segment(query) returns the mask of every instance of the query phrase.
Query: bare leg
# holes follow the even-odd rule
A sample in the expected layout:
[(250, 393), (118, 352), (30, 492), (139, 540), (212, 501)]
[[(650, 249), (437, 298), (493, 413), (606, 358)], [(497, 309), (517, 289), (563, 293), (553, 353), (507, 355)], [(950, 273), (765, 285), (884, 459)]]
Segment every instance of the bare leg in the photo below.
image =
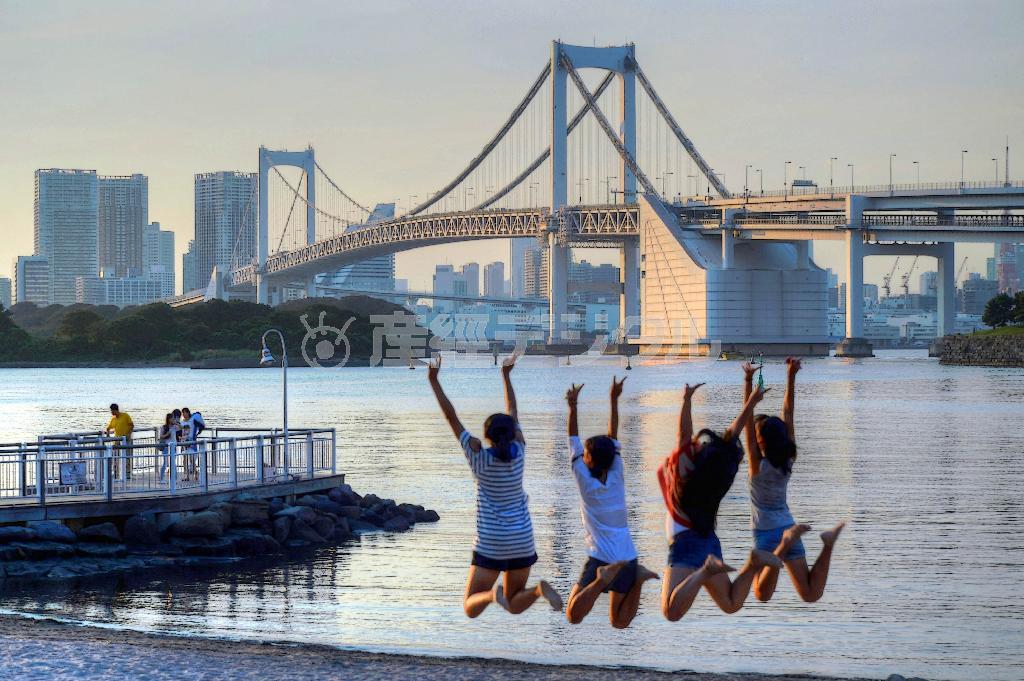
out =
[(468, 617), (474, 618), (480, 615), (494, 600), (495, 596), (493, 587), (499, 576), (500, 572), (473, 565), (470, 570), (463, 602), (465, 612)]
[[(767, 566), (756, 575), (754, 581), (754, 592), (757, 599), (763, 602), (770, 600), (775, 590), (780, 570), (774, 566)], [(773, 552), (782, 561), (794, 542), (811, 529), (810, 525), (802, 524), (796, 524), (785, 531), (779, 544)]]
[(610, 598), (610, 620), (613, 627), (619, 629), (627, 628), (633, 620), (637, 612), (643, 585), (646, 581), (659, 578), (657, 574), (643, 566), (639, 564), (636, 579), (629, 592), (623, 594), (611, 591)]
[(662, 595), (662, 607), (663, 615), (670, 621), (678, 621), (688, 611), (701, 588), (711, 579), (734, 569), (724, 563), (716, 557), (709, 555), (701, 568), (694, 570), (690, 568), (670, 567), (666, 569)]
[(730, 614), (738, 611), (744, 603), (748, 595), (755, 575), (765, 566), (782, 567), (782, 562), (773, 553), (759, 550), (754, 550), (743, 567), (737, 574), (735, 581), (731, 582), (725, 574), (717, 574), (708, 579), (705, 585), (706, 590), (722, 611)]
[(788, 561), (786, 564), (795, 588), (799, 596), (806, 602), (817, 602), (822, 596), (826, 586), (830, 565), (830, 561), (834, 545), (845, 526), (845, 521), (838, 524), (831, 530), (822, 533), (821, 537), (824, 544), (821, 552), (812, 569), (808, 570), (806, 560), (802, 558), (792, 561)]
[(591, 610), (603, 591), (615, 578), (624, 566), (625, 561), (614, 563), (597, 568), (594, 581), (581, 588), (577, 583), (570, 595), (566, 612), (568, 621), (572, 624), (579, 624)]
[(553, 588), (544, 580), (539, 581), (534, 587), (527, 589), (526, 585), (530, 572), (530, 568), (522, 568), (505, 572), (503, 591), (503, 596), (507, 604), (507, 610), (512, 614), (520, 614), (532, 606), (537, 599), (543, 597), (549, 602), (554, 610), (561, 611), (564, 606), (561, 598)]

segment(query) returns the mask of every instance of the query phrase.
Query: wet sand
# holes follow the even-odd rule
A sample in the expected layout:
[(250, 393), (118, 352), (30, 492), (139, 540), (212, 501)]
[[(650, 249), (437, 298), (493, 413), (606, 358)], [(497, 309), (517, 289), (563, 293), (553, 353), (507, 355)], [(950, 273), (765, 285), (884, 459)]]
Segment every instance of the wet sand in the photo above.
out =
[(361, 681), (411, 679), (473, 680), (478, 679), (560, 681), (576, 678), (597, 681), (664, 681), (668, 679), (694, 681), (821, 681), (824, 677), (789, 675), (668, 673), (630, 668), (543, 665), (504, 660), (407, 656), (341, 650), (321, 645), (287, 645), (158, 635), (66, 624), (54, 621), (0, 615), (0, 667), (8, 679), (132, 679), (136, 681), (182, 679), (282, 679), (296, 681), (331, 678)]

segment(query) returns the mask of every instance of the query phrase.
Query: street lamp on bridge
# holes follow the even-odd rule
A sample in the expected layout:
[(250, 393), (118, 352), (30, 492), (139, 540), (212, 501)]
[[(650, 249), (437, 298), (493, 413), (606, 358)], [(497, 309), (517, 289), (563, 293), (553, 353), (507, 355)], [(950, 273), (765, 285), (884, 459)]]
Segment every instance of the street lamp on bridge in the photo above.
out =
[(618, 179), (617, 176), (605, 176), (604, 182), (606, 185), (606, 196), (609, 202), (610, 203), (614, 201), (610, 183), (614, 179)]
[(788, 166), (794, 162), (788, 160), (784, 162), (784, 199), (788, 197), (788, 189), (787, 185), (788, 181)]
[(829, 165), (830, 171), (829, 180), (830, 178), (830, 194), (834, 197), (834, 187), (833, 164), (835, 160), (838, 160), (838, 157), (830, 157), (829, 161), (830, 161)]
[(999, 159), (995, 157), (991, 159), (994, 163), (995, 174), (994, 172), (995, 185), (999, 185)]
[(916, 184), (919, 189), (920, 185), (920, 162), (915, 160), (911, 162), (915, 166), (916, 176)]
[(893, 160), (896, 156), (896, 154), (892, 153), (889, 156), (889, 190), (891, 195), (893, 192)]
[(967, 149), (961, 149), (961, 174), (960, 189), (962, 193), (965, 185), (965, 157), (968, 152)]
[(750, 164), (746, 164), (744, 170), (744, 194), (746, 198), (749, 198), (749, 171), (753, 166)]
[(759, 168), (755, 170), (758, 174), (759, 180), (759, 189), (760, 195), (764, 195), (763, 184), (763, 170)]

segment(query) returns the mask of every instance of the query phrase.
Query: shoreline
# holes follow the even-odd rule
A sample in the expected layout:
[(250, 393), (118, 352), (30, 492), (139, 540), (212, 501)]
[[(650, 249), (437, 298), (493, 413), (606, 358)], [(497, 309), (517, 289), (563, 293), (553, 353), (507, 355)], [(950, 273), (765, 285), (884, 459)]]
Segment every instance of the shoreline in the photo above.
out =
[(747, 673), (703, 673), (688, 671), (667, 672), (628, 667), (544, 664), (497, 658), (431, 656), (349, 650), (322, 644), (298, 644), (150, 633), (78, 623), (70, 623), (40, 615), (0, 614), (0, 656), (8, 673), (23, 678), (102, 678), (151, 679), (211, 678), (234, 679), (286, 678), (290, 680), (340, 678), (357, 680), (417, 678), (452, 679), (483, 678), (505, 680), (563, 681), (567, 678), (585, 678), (597, 681), (664, 681), (669, 678), (690, 681), (841, 681), (836, 677)]

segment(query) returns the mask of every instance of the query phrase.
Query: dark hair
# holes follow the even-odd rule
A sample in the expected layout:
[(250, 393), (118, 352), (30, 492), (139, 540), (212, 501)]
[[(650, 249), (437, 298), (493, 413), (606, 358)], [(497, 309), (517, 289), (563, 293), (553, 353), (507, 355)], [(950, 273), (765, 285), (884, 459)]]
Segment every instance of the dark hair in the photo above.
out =
[(180, 417), (182, 412), (178, 409), (174, 409), (172, 413), (172, 415), (176, 418)]
[(695, 466), (688, 478), (678, 503), (691, 522), (693, 530), (705, 537), (714, 529), (720, 503), (731, 487), (743, 456), (742, 448), (737, 438), (727, 441), (709, 429), (702, 429), (697, 438), (705, 440), (705, 445), (695, 456), (694, 462)]
[(181, 411), (182, 413), (187, 412), (190, 414), (192, 413), (191, 410), (187, 407), (182, 407)]
[(118, 404), (114, 403), (113, 402), (110, 406), (110, 410), (113, 411), (119, 411), (119, 407)]
[(484, 435), (491, 443), (491, 452), (498, 459), (502, 461), (510, 461), (515, 457), (513, 448), (518, 430), (518, 423), (509, 415), (502, 413), (496, 413), (488, 417), (484, 424)]
[(167, 413), (165, 416), (165, 421), (164, 425), (165, 427), (169, 425), (173, 417), (173, 413)]
[(593, 476), (597, 477), (610, 469), (613, 464), (618, 451), (612, 438), (606, 435), (599, 435), (588, 438), (585, 442), (585, 449), (589, 452), (591, 464), (590, 471)]
[(790, 437), (788, 428), (783, 420), (778, 417), (760, 414), (755, 417), (755, 427), (763, 446), (763, 456), (775, 467), (787, 475), (791, 474), (793, 460), (796, 455), (796, 445)]

